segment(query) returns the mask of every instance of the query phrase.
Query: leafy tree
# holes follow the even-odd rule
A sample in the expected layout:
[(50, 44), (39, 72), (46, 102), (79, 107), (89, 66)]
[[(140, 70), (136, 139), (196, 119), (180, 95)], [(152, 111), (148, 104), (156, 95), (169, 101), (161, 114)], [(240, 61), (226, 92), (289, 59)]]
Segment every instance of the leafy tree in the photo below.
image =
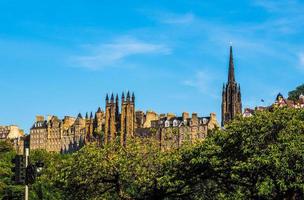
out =
[(65, 199), (150, 199), (156, 199), (166, 191), (162, 188), (171, 181), (164, 175), (167, 170), (163, 168), (164, 163), (173, 163), (178, 157), (174, 153), (164, 152), (160, 151), (159, 144), (157, 141), (149, 139), (134, 139), (129, 140), (126, 148), (120, 145), (118, 141), (112, 143), (104, 146), (104, 148), (100, 148), (95, 145), (90, 145), (85, 147), (73, 155), (71, 159), (71, 163), (64, 163), (61, 167), (59, 184), (65, 192)]
[(202, 198), (203, 199), (304, 199), (304, 130), (304, 110), (287, 108), (285, 109), (277, 109), (272, 112), (265, 111), (255, 113), (254, 117), (246, 118), (240, 118), (235, 120), (223, 130), (219, 130), (209, 136), (203, 144), (198, 145), (183, 152), (181, 160), (175, 174), (176, 179), (179, 179), (190, 192), (188, 192), (188, 197), (194, 199)]
[(34, 164), (38, 161), (42, 161), (44, 163), (44, 167), (42, 171), (41, 172), (41, 176), (37, 177), (36, 182), (32, 185), (31, 185), (29, 189), (30, 191), (30, 199), (36, 199), (53, 200), (64, 199), (62, 194), (64, 193), (55, 185), (56, 183), (54, 176), (55, 176), (57, 172), (61, 170), (59, 167), (60, 163), (64, 162), (71, 156), (68, 154), (60, 154), (52, 152), (48, 152), (44, 150), (35, 150), (30, 152), (30, 161), (33, 165)]
[(13, 166), (11, 162), (11, 161), (14, 157), (16, 154), (13, 148), (11, 143), (8, 141), (0, 141), (0, 199), (19, 199), (22, 197), (23, 191), (23, 187), (13, 185), (11, 178), (13, 174), (11, 170)]
[(288, 95), (289, 96), (288, 99), (296, 101), (296, 99), (297, 101), (299, 97), (302, 93), (304, 96), (304, 84), (301, 85), (296, 88), (296, 89), (289, 92)]

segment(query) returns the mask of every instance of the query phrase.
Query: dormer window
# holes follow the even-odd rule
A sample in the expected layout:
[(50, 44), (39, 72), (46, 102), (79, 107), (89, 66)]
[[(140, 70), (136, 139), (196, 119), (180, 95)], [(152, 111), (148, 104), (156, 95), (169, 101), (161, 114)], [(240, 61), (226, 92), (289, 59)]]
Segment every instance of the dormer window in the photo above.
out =
[(176, 127), (178, 126), (178, 123), (176, 119), (173, 121), (173, 126)]
[(170, 125), (170, 123), (167, 119), (165, 122), (165, 127), (169, 127)]
[(187, 126), (187, 120), (184, 120), (184, 125)]

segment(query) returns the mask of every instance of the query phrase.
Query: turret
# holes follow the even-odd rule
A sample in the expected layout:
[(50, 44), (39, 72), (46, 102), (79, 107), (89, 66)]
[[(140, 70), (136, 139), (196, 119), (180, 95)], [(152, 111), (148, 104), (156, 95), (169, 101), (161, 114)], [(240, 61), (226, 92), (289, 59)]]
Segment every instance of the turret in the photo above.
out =
[(133, 91), (132, 96), (132, 102), (135, 102), (135, 96)]
[(96, 113), (102, 113), (102, 111), (100, 107), (99, 107)]
[(127, 95), (127, 100), (129, 103), (130, 99), (130, 92), (128, 90)]
[(121, 101), (124, 102), (125, 101), (125, 97), (124, 92), (122, 92)]
[(116, 95), (116, 103), (120, 102), (119, 101), (119, 98), (117, 93)]
[(111, 97), (111, 103), (114, 103), (114, 94), (112, 92)]
[(108, 94), (106, 94), (106, 103), (108, 103), (109, 99)]

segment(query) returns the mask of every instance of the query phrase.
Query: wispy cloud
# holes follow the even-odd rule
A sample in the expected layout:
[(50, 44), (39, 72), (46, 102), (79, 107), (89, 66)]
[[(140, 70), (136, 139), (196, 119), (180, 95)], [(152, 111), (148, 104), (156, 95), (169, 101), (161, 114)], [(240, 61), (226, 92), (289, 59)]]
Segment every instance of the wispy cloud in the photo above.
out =
[(83, 67), (90, 69), (102, 69), (108, 67), (112, 67), (119, 64), (125, 64), (127, 58), (134, 55), (149, 55), (154, 54), (163, 55), (167, 55), (171, 53), (171, 50), (167, 45), (143, 41), (130, 37), (126, 36), (127, 37), (121, 37), (109, 43), (105, 43), (94, 45), (84, 45), (85, 49), (89, 52), (88, 55), (84, 55), (72, 57), (72, 61), (78, 66)]
[(263, 8), (269, 12), (275, 13), (276, 12), (282, 13), (285, 12), (285, 13), (290, 12), (290, 13), (293, 12), (299, 13), (300, 9), (303, 7), (303, 3), (297, 0), (279, 0), (281, 1), (273, 0), (255, 0), (254, 3), (254, 4)]
[(161, 16), (160, 20), (162, 23), (169, 24), (188, 24), (193, 22), (195, 18), (194, 14), (190, 13), (182, 14), (171, 14), (167, 13), (167, 14)]
[(300, 69), (304, 70), (304, 52), (300, 53), (299, 54), (299, 65)]
[(254, 5), (262, 8), (266, 11), (271, 14), (269, 20), (262, 24), (261, 29), (266, 29), (271, 30), (275, 32), (279, 32), (283, 34), (291, 34), (296, 33), (300, 31), (303, 31), (302, 24), (302, 23), (304, 19), (304, 3), (297, 0), (283, 0), (279, 1), (275, 0), (255, 0)]
[(183, 81), (182, 80), (182, 85), (189, 87), (195, 88), (196, 89), (203, 94), (204, 94), (216, 99), (219, 98), (218, 93), (216, 88), (218, 88), (217, 85), (218, 87), (217, 81), (219, 76), (215, 73), (207, 70), (203, 70), (198, 72), (190, 79), (190, 78)]

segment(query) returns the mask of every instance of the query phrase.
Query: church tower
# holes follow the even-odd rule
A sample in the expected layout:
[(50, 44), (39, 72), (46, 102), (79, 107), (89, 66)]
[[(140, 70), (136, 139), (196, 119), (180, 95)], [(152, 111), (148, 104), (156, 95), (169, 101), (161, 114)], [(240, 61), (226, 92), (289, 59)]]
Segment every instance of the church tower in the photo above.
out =
[(135, 120), (135, 96), (133, 92), (132, 97), (130, 96), (130, 92), (128, 91), (126, 98), (126, 100), (123, 92), (122, 94), (121, 103), (121, 107), (120, 130), (121, 130), (120, 135), (120, 139), (121, 145), (126, 146), (126, 145), (128, 138), (132, 137), (134, 136), (135, 126), (136, 121)]
[(118, 111), (115, 109), (117, 109), (116, 104), (114, 101), (114, 96), (112, 93), (110, 101), (108, 95), (106, 97), (106, 101), (105, 120), (105, 128), (104, 139), (104, 143), (107, 144), (114, 140), (115, 140), (116, 135), (117, 131), (117, 126), (116, 128), (117, 122), (117, 116), (116, 116)]
[(104, 115), (104, 114), (100, 107), (99, 107), (96, 113), (95, 112), (94, 125), (94, 129), (97, 133), (101, 133), (102, 129), (103, 131), (102, 126), (102, 122)]
[(228, 83), (227, 83), (223, 85), (222, 100), (222, 126), (226, 125), (227, 123), (228, 122), (232, 120), (236, 115), (241, 114), (242, 110), (241, 92), (240, 88), (240, 84), (237, 83), (235, 79), (234, 67), (233, 56), (232, 46), (230, 46), (229, 71), (228, 69)]

